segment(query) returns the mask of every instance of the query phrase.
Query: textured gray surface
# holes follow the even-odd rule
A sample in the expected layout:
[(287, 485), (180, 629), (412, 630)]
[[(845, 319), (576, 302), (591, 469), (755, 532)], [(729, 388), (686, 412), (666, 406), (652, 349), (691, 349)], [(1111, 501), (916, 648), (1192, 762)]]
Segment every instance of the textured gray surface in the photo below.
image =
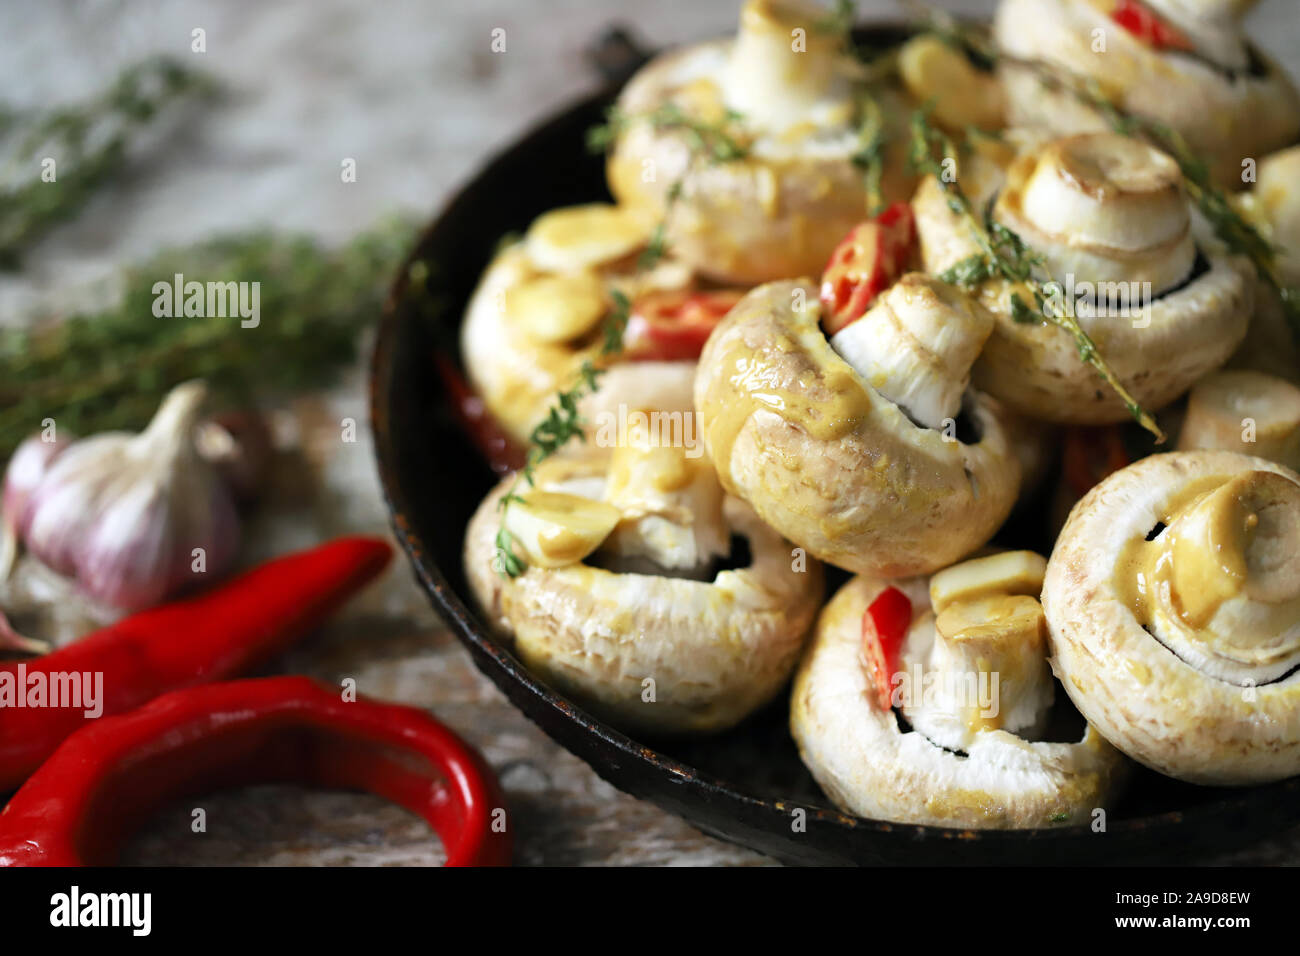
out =
[[(111, 293), (118, 268), (160, 247), (263, 225), (301, 229), (338, 241), (394, 210), (427, 217), (486, 157), (550, 111), (594, 85), (580, 51), (606, 24), (618, 19), (656, 46), (728, 32), (739, 5), (731, 0), (671, 0), (633, 5), (601, 0), (357, 2), (353, 0), (116, 0), (12, 0), (0, 5), (0, 99), (27, 106), (76, 99), (101, 88), (118, 68), (152, 51), (190, 56), (221, 79), (228, 93), (216, 107), (180, 121), (161, 147), (137, 158), (122, 185), (96, 198), (87, 213), (34, 249), (24, 275), (0, 277), (0, 323), (94, 301)], [(363, 693), (431, 708), (484, 751), (507, 785), (521, 864), (763, 864), (765, 857), (705, 837), (670, 815), (615, 791), (522, 718), (482, 676), (432, 614), (401, 564), (321, 636), (277, 666), (334, 680), (353, 676)], [(194, 803), (207, 809), (208, 833), (191, 834), (189, 805), (161, 814), (127, 852), (130, 863), (421, 864), (438, 862), (440, 851), (421, 821), (374, 798), (275, 787), (219, 794)], [(351, 445), (338, 441), (340, 418), (366, 419), (360, 369), (341, 388), (287, 407), (280, 424), (298, 452), (282, 460), (272, 506), (259, 518), (249, 556), (300, 546), (326, 534), (386, 527), (367, 437)], [(1296, 71), (1300, 36), (1293, 0), (1272, 0), (1257, 11), (1252, 32)], [(1300, 838), (1295, 835), (1238, 854), (1231, 862), (1300, 862)], [(896, 15), (892, 2), (859, 2), (862, 15)], [(340, 183), (340, 161), (356, 158), (358, 182)], [(491, 30), (506, 29), (507, 52), (489, 52)], [(207, 53), (189, 53), (194, 28), (206, 30)], [(963, 12), (989, 11), (987, 0), (946, 3)]]

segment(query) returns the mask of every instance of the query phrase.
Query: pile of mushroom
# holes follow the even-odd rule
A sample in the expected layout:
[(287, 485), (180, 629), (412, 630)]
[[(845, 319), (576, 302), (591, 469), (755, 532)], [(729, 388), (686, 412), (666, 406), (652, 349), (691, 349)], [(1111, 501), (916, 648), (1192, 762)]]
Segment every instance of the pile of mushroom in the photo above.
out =
[[(860, 111), (867, 85), (861, 64), (845, 49), (844, 35), (827, 23), (828, 9), (802, 0), (746, 0), (735, 39), (689, 46), (657, 57), (633, 77), (620, 96), (616, 107), (627, 122), (608, 163), (609, 186), (616, 199), (656, 222), (666, 213), (670, 191), (679, 191), (668, 218), (668, 236), (675, 253), (702, 274), (723, 282), (751, 284), (819, 271), (835, 244), (865, 214), (867, 197), (862, 172), (852, 159), (859, 150)], [(666, 110), (690, 123), (722, 127), (744, 146), (745, 157), (720, 163), (695, 155), (685, 123), (655, 122)], [(907, 104), (900, 90), (880, 88), (871, 90), (891, 144), (905, 141)], [(902, 149), (888, 149), (881, 187), (886, 200), (905, 198), (911, 187)]]
[[(957, 289), (928, 276), (910, 273), (893, 286), (863, 315), (828, 340), (819, 323), (822, 313), (816, 290), (800, 282), (774, 282), (751, 291), (718, 326), (702, 353), (695, 385), (695, 403), (703, 435), (724, 488), (748, 502), (765, 522), (810, 553), (850, 571), (888, 576), (928, 573), (965, 555), (988, 540), (1010, 511), (1019, 485), (1019, 462), (998, 419), (996, 402), (966, 389), (970, 366), (991, 329), (992, 319)], [(958, 427), (968, 419), (971, 435)]]
[[(793, 686), (790, 726), (804, 761), (824, 791), (842, 809), (867, 817), (901, 822), (980, 828), (1042, 827), (1092, 822), (1094, 810), (1105, 809), (1123, 776), (1123, 758), (1090, 726), (1077, 742), (1051, 742), (1041, 739), (1055, 692), (1047, 662), (1043, 611), (1035, 597), (1042, 583), (1044, 559), (1030, 552), (1008, 552), (957, 564), (928, 579), (887, 582), (860, 575), (841, 588), (823, 611)], [(881, 634), (864, 622), (890, 587), (903, 592), (910, 603), (896, 668), (883, 676), (890, 691), (884, 700), (860, 660), (880, 654)]]
[[(1256, 0), (1129, 0), (1115, 5), (1089, 0), (1001, 0), (994, 20), (994, 37), (999, 47), (1012, 57), (1028, 61), (1042, 61), (1095, 83), (1101, 93), (1127, 112), (1159, 122), (1183, 135), (1196, 154), (1205, 157), (1222, 187), (1242, 189), (1243, 159), (1257, 158), (1292, 142), (1300, 132), (1300, 98), (1282, 70), (1246, 40), (1240, 20)], [(1036, 70), (1007, 60), (1000, 67), (1011, 124), (1044, 127), (1063, 134), (1108, 129), (1107, 119), (1066, 92), (1044, 83)], [(1116, 7), (1136, 7), (1141, 12), (1129, 22), (1115, 15)]]
[[(461, 352), (470, 382), (494, 418), (521, 443), (547, 411), (555, 393), (574, 384), (584, 361), (608, 366), (600, 390), (585, 399), (580, 409), (590, 423), (622, 406), (647, 406), (667, 412), (690, 413), (695, 356), (712, 324), (697, 330), (693, 347), (683, 348), (680, 331), (672, 330), (673, 341), (657, 342), (653, 311), (693, 306), (712, 313), (714, 322), (740, 296), (738, 291), (699, 289), (690, 270), (674, 258), (666, 258), (649, 271), (637, 270), (636, 261), (650, 237), (650, 229), (628, 210), (602, 203), (556, 209), (537, 218), (522, 238), (501, 249), (486, 270), (469, 304), (461, 330)], [(623, 349), (612, 359), (602, 358), (603, 325), (614, 304), (615, 291), (634, 302)]]
[(1058, 540), (1047, 569), (1043, 597), (1055, 665), (1069, 695), (1083, 715), (1124, 753), (1164, 774), (1202, 784), (1248, 784), (1280, 779), (1300, 772), (1300, 475), (1280, 465), (1227, 451), (1190, 451), (1154, 455), (1127, 467), (1099, 484), (1077, 505)]
[[(496, 534), (502, 523), (501, 498), (511, 487), (509, 478), (484, 500), (468, 526), (464, 564), (471, 587), (490, 622), (512, 639), (518, 656), (533, 672), (599, 716), (624, 729), (657, 733), (701, 733), (727, 729), (770, 700), (788, 680), (822, 597), (822, 572), (816, 561), (792, 560), (790, 547), (739, 501), (725, 497), (707, 460), (644, 435), (616, 448), (611, 458), (552, 459), (538, 468), (533, 487), (524, 486), (505, 512), (504, 527), (530, 567), (516, 578), (502, 576)], [(746, 540), (751, 561), (743, 567), (727, 567), (734, 535)]]
[[(1060, 285), (1056, 307), (1072, 304), (1081, 325), (1139, 404), (1156, 409), (1178, 397), (1200, 378), (1224, 363), (1246, 334), (1255, 280), (1245, 258), (1228, 255), (1192, 219), (1177, 165), (1169, 156), (1139, 141), (1110, 132), (1072, 135), (1023, 153), (1011, 163), (1001, 184), (989, 182), (985, 190), (996, 195), (992, 217), (1012, 230), (1043, 260), (1046, 270)], [(1063, 423), (1096, 424), (1128, 420), (1132, 410), (1081, 360), (1073, 338), (1044, 321), (1019, 321), (1009, 301), (1015, 287), (1002, 279), (984, 281), (977, 297), (997, 317), (995, 328), (973, 372), (974, 384), (1028, 416)], [(913, 202), (926, 270), (940, 274), (979, 250), (967, 224), (950, 209), (939, 186), (931, 179), (921, 186)]]

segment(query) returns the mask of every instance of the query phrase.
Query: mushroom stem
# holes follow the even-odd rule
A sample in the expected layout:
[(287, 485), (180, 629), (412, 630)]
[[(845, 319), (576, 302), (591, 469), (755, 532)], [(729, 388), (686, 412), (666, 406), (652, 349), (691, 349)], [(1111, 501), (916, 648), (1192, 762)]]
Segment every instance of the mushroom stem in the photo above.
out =
[(1179, 436), (1178, 450), (1221, 449), (1264, 458), (1300, 471), (1300, 388), (1284, 380), (1258, 371), (1237, 370), (1219, 372), (1206, 377), (1193, 388), (1190, 394), (1186, 418)]
[(746, 116), (746, 121), (758, 127), (782, 129), (806, 120), (809, 107), (832, 92), (836, 81), (836, 55), (843, 45), (840, 36), (819, 26), (828, 11), (804, 0), (747, 0), (741, 12), (739, 31), (724, 76), (725, 95), (728, 105)]
[(864, 316), (832, 337), (831, 346), (853, 367), (867, 384), (900, 407), (918, 424), (937, 429), (958, 415), (972, 365), (993, 328), (993, 315), (976, 305), (958, 288), (919, 273), (908, 273), (883, 294)]

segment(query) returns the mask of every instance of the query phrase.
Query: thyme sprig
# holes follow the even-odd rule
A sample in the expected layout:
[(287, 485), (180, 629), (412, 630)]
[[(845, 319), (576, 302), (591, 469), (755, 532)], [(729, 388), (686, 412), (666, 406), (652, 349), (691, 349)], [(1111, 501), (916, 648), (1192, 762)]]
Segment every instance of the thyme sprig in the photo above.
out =
[[(0, 134), (6, 138), (0, 183), (0, 267), (16, 267), (23, 251), (51, 227), (74, 216), (101, 185), (121, 169), (133, 138), (169, 107), (191, 96), (210, 94), (215, 87), (206, 76), (165, 57), (143, 61), (121, 73), (105, 93), (88, 102), (62, 107), (36, 117), (7, 111), (0, 121)], [(45, 159), (54, 160), (52, 181), (45, 180)]]
[[(608, 360), (622, 352), (624, 334), (631, 312), (631, 301), (625, 292), (615, 289), (611, 294), (612, 307), (604, 320), (598, 360), (585, 359), (580, 365), (574, 384), (556, 394), (544, 418), (532, 429), (524, 463), (506, 493), (497, 502), (501, 518), (495, 538), (496, 558), (493, 568), (501, 575), (513, 578), (525, 572), (528, 565), (515, 550), (515, 538), (505, 526), (505, 514), (512, 503), (523, 503), (522, 486), (533, 487), (537, 467), (575, 439), (585, 442), (584, 422), (579, 409), (580, 402), (597, 391)], [(749, 153), (738, 127), (743, 118), (738, 112), (727, 110), (721, 123), (710, 123), (688, 115), (678, 105), (669, 102), (647, 114), (629, 114), (611, 106), (603, 124), (588, 129), (586, 137), (587, 150), (598, 153), (608, 152), (633, 123), (648, 122), (657, 131), (673, 131), (683, 134), (690, 151), (685, 169), (666, 191), (664, 212), (637, 261), (637, 274), (651, 270), (668, 254), (668, 237), (672, 213), (683, 194), (684, 182), (699, 158), (712, 163), (729, 162), (744, 158)]]
[[(943, 192), (949, 209), (965, 222), (980, 252), (960, 261), (940, 275), (940, 279), (972, 288), (989, 279), (1003, 279), (1011, 285), (1009, 300), (1014, 321), (1022, 322), (1046, 321), (1071, 334), (1080, 360), (1091, 366), (1123, 402), (1130, 415), (1161, 443), (1166, 438), (1152, 415), (1143, 409), (1115, 374), (1077, 318), (1073, 303), (1061, 295), (1061, 284), (1053, 279), (1042, 256), (1030, 248), (1016, 232), (993, 219), (991, 206), (979, 217), (955, 176), (947, 174), (944, 161), (956, 162), (956, 149), (948, 135), (929, 122), (927, 109), (914, 111), (911, 123), (911, 162), (920, 174), (931, 176)], [(1032, 309), (1021, 295), (1025, 292), (1034, 302)], [(1061, 301), (1061, 308), (1054, 307), (1049, 297)]]
[(883, 113), (875, 97), (868, 93), (862, 96), (859, 108), (860, 115), (857, 148), (851, 158), (853, 164), (863, 171), (863, 181), (867, 202), (867, 214), (870, 218), (878, 215), (884, 206), (882, 183), (886, 146), (886, 133)]
[[(104, 310), (43, 322), (33, 327), (0, 329), (0, 460), (48, 418), (54, 418), (60, 430), (83, 435), (114, 429), (136, 430), (147, 423), (168, 389), (196, 376), (206, 379), (218, 405), (233, 405), (261, 396), (286, 394), (323, 384), (355, 357), (356, 339), (382, 307), (387, 278), (399, 264), (416, 232), (410, 223), (394, 219), (336, 249), (327, 249), (309, 237), (257, 233), (220, 239), (167, 251), (129, 271), (122, 301)], [(254, 327), (243, 328), (240, 317), (156, 317), (154, 283), (171, 283), (176, 272), (228, 282), (260, 282), (259, 323)]]

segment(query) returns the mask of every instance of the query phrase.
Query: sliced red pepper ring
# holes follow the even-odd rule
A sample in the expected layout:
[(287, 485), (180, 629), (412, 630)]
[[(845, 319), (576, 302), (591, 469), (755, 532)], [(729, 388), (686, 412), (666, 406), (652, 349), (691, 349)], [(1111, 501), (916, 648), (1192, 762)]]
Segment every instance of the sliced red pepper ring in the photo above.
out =
[(1140, 0), (1117, 0), (1110, 14), (1111, 19), (1140, 41), (1156, 49), (1190, 51), (1194, 50), (1194, 43), (1182, 32), (1162, 19)]
[(499, 785), (479, 755), (448, 729), (421, 709), (363, 699), (344, 701), (341, 692), (305, 677), (285, 676), (211, 684), (166, 694), (136, 711), (97, 721), (69, 737), (0, 811), (0, 866), (57, 866), (110, 865), (126, 837), (154, 811), (169, 802), (226, 787), (283, 782), (374, 792), (423, 817), (443, 840), (448, 866), (509, 864), (512, 842)]
[(915, 220), (910, 204), (895, 201), (874, 220), (859, 224), (836, 246), (823, 272), (819, 295), (824, 308), (823, 329), (829, 337), (863, 316), (879, 294), (889, 287), (905, 269), (916, 238)]
[(730, 310), (746, 293), (742, 290), (723, 289), (706, 291), (654, 291), (641, 296), (633, 303), (623, 338), (623, 358), (632, 361), (687, 361), (697, 359), (711, 333)]
[(882, 710), (890, 711), (892, 703), (892, 679), (898, 668), (900, 653), (912, 620), (912, 607), (910, 599), (898, 588), (887, 586), (873, 599), (864, 612), (862, 620), (862, 656), (863, 664), (876, 689), (876, 701)]

